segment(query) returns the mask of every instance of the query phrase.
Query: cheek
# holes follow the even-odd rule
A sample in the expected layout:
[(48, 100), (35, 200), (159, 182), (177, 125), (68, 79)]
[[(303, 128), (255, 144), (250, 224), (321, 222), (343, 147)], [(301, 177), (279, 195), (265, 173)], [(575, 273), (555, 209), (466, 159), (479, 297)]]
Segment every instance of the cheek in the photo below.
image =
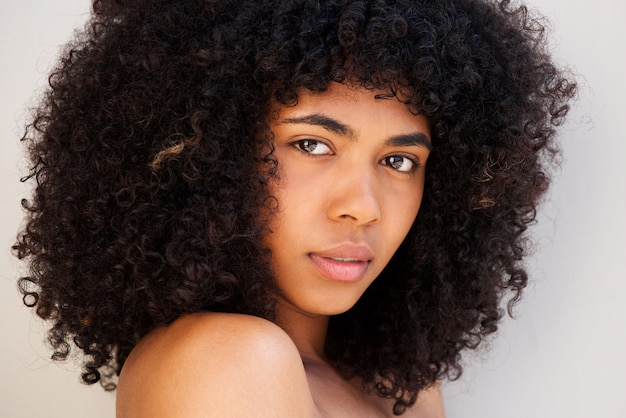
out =
[(306, 229), (313, 221), (312, 215), (320, 210), (316, 204), (318, 193), (315, 193), (316, 187), (310, 177), (289, 173), (288, 177), (283, 168), (279, 179), (275, 180), (268, 190), (273, 197), (273, 214), (268, 224), (272, 232), (267, 238), (277, 244), (289, 243), (308, 235)]
[(400, 192), (401, 198), (391, 199), (387, 199), (387, 208), (385, 217), (387, 222), (388, 229), (393, 236), (392, 239), (399, 245), (408, 233), (415, 220), (420, 208), (422, 197), (422, 187), (408, 191)]
[(309, 218), (316, 213), (321, 212), (322, 202), (327, 198), (326, 191), (328, 188), (328, 182), (332, 181), (332, 176), (329, 177), (328, 170), (320, 172), (306, 165), (301, 165), (285, 159), (287, 161), (281, 161), (280, 168), (279, 177), (270, 190), (272, 194), (277, 200), (279, 211), (279, 216), (289, 220)]

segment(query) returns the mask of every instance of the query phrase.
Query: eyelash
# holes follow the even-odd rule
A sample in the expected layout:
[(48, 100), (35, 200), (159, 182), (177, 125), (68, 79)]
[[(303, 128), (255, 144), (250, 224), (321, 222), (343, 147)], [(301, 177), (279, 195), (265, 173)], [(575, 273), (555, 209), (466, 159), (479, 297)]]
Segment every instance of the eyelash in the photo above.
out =
[[(420, 167), (420, 163), (414, 158), (408, 156), (406, 155), (398, 154), (396, 155), (390, 155), (385, 157), (381, 160), (381, 164), (385, 165), (398, 172), (404, 174), (411, 174), (417, 171)], [(331, 155), (332, 149), (322, 141), (313, 139), (304, 139), (293, 142), (294, 148), (307, 155)], [(388, 160), (392, 158), (401, 158), (407, 160), (411, 163), (411, 167), (407, 170), (403, 171), (397, 168), (394, 168)], [(320, 145), (326, 147), (330, 152), (318, 154), (312, 152)], [(309, 146), (314, 145), (312, 150), (308, 151), (305, 147), (311, 147)]]

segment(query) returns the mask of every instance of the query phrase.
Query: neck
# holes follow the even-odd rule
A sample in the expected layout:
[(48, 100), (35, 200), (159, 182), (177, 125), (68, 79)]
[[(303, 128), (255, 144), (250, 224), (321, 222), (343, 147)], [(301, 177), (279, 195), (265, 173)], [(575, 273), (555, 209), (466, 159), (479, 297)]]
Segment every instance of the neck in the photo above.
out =
[(289, 303), (279, 298), (277, 314), (277, 324), (282, 327), (291, 338), (296, 346), (304, 362), (325, 362), (324, 347), (328, 326), (329, 317), (326, 315), (314, 315), (303, 312)]

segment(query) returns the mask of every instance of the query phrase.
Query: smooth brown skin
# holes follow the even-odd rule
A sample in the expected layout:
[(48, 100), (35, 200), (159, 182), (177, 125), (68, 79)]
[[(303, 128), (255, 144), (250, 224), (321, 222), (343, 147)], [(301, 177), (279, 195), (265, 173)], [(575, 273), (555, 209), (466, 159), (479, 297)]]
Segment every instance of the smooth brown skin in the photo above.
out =
[[(288, 334), (275, 324), (260, 318), (236, 314), (202, 313), (183, 317), (168, 327), (159, 329), (146, 336), (134, 349), (123, 368), (117, 392), (117, 418), (143, 418), (258, 417), (314, 418), (329, 417), (349, 418), (392, 417), (392, 402), (360, 391), (355, 382), (346, 382), (325, 362), (301, 357), (296, 346)], [(420, 393), (417, 404), (404, 413), (402, 417), (443, 418), (444, 414), (439, 386)]]
[[(274, 133), (275, 155), (279, 162), (280, 178), (272, 191), (280, 204), (280, 212), (265, 243), (272, 251), (272, 262), (281, 294), (276, 296), (278, 309), (276, 324), (263, 319), (239, 314), (203, 313), (186, 316), (149, 334), (133, 350), (122, 370), (117, 393), (117, 418), (188, 417), (392, 417), (393, 401), (362, 392), (357, 381), (345, 381), (326, 360), (323, 351), (329, 317), (349, 309), (384, 268), (406, 235), (419, 209), (423, 188), (425, 164), (429, 153), (429, 144), (406, 138), (429, 138), (430, 130), (426, 118), (411, 114), (403, 104), (393, 98), (375, 99), (376, 92), (332, 83), (325, 93), (301, 92), (297, 107), (279, 107), (269, 124)], [(362, 275), (347, 281), (329, 277), (312, 262), (312, 258), (338, 246), (342, 248), (367, 247), (373, 256), (360, 262), (366, 266)], [(420, 393), (416, 404), (405, 412), (404, 417), (439, 418), (444, 416), (439, 386)], [(347, 131), (326, 124), (328, 120), (339, 122)], [(346, 263), (346, 278), (353, 272), (351, 261)], [(351, 258), (348, 253), (339, 258)]]

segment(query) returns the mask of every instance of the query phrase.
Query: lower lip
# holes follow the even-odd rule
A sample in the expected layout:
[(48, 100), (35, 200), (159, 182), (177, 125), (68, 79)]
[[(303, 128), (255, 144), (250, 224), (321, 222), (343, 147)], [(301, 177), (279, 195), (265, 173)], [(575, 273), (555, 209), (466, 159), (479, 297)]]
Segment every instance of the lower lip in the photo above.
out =
[(347, 262), (319, 256), (313, 254), (309, 255), (314, 265), (321, 274), (327, 278), (332, 280), (344, 282), (355, 282), (361, 279), (368, 267), (369, 263), (368, 261), (351, 261)]

